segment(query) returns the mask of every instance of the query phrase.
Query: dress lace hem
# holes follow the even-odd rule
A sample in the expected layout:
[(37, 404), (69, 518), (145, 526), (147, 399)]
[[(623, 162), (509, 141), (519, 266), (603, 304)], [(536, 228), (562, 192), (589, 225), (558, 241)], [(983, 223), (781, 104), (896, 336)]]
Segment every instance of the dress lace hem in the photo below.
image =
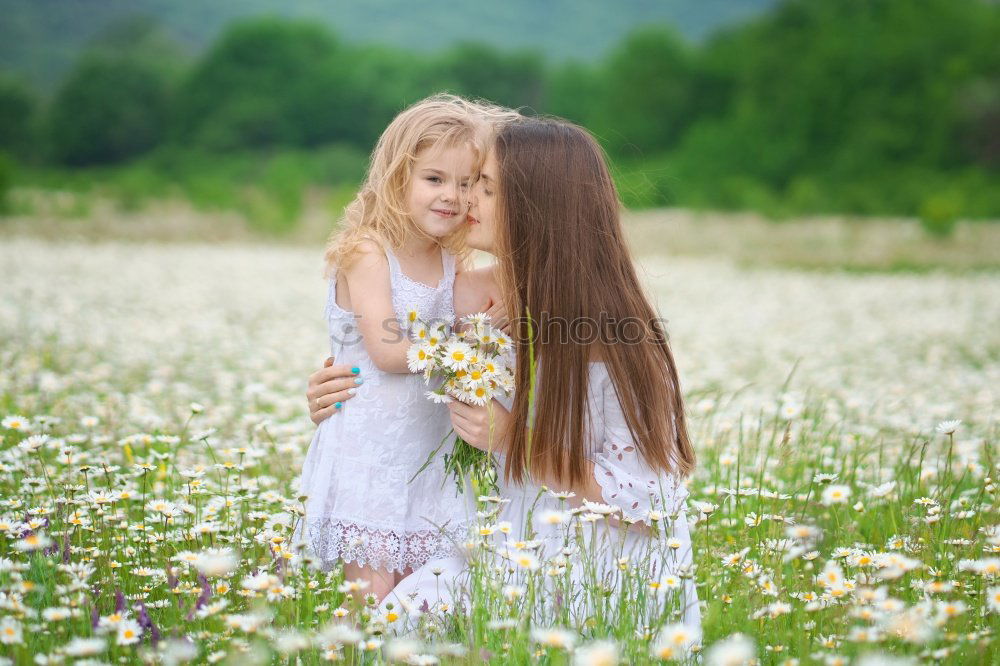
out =
[(403, 532), (373, 528), (337, 519), (306, 519), (303, 528), (305, 539), (314, 555), (320, 560), (323, 569), (330, 569), (340, 561), (401, 573), (409, 568), (416, 569), (433, 559), (454, 556), (458, 551), (458, 547), (468, 535), (469, 524), (447, 525), (439, 529)]

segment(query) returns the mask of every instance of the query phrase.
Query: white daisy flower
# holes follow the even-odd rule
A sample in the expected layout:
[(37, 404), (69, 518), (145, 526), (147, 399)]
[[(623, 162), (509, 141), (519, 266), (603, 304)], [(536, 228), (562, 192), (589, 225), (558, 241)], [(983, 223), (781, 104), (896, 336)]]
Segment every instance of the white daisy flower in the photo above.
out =
[(463, 323), (470, 324), (474, 329), (478, 330), (483, 327), (486, 326), (489, 320), (489, 316), (483, 312), (467, 315), (462, 318)]
[(413, 340), (422, 342), (428, 340), (430, 333), (430, 328), (423, 322), (418, 320), (418, 321), (412, 323), (409, 332), (410, 338)]
[(66, 645), (62, 648), (62, 652), (68, 656), (77, 657), (92, 656), (100, 653), (104, 651), (107, 646), (103, 638), (85, 638), (79, 637), (73, 639)]
[(490, 392), (486, 387), (481, 385), (477, 386), (473, 385), (469, 385), (465, 390), (463, 394), (463, 398), (467, 402), (477, 406), (485, 406), (491, 398)]
[(23, 644), (23, 632), (21, 623), (10, 616), (5, 616), (0, 621), (0, 643), (8, 645)]
[(30, 552), (44, 549), (52, 545), (53, 541), (43, 533), (37, 532), (29, 535), (15, 543), (14, 546), (17, 550), (24, 552)]
[(574, 666), (617, 666), (619, 660), (618, 647), (616, 643), (609, 641), (595, 641), (577, 649), (574, 653), (572, 662)]
[(651, 655), (655, 658), (663, 660), (684, 658), (691, 646), (697, 643), (700, 639), (700, 634), (697, 630), (682, 623), (675, 623), (662, 627), (651, 647)]
[(437, 404), (445, 404), (453, 401), (452, 397), (446, 394), (433, 391), (429, 391), (425, 393), (425, 394), (428, 399)]
[(566, 524), (571, 518), (569, 512), (556, 510), (546, 510), (539, 515), (539, 521), (548, 525), (559, 525)]
[(17, 431), (26, 431), (30, 429), (30, 421), (25, 417), (18, 415), (11, 415), (4, 418), (0, 424), (5, 429)]
[(995, 613), (1000, 613), (1000, 586), (994, 586), (987, 589), (986, 594), (986, 603), (989, 610)]
[(122, 620), (118, 625), (117, 636), (117, 645), (129, 645), (137, 643), (140, 639), (142, 634), (142, 629), (137, 621), (130, 619)]
[(851, 493), (851, 486), (835, 484), (825, 488), (822, 494), (821, 499), (822, 503), (828, 506), (834, 504), (839, 504), (846, 503)]
[(498, 351), (502, 353), (511, 349), (512, 345), (511, 339), (504, 333), (499, 331), (495, 333), (495, 342), (497, 345)]
[(947, 435), (953, 434), (958, 428), (962, 424), (962, 420), (947, 420), (939, 423), (936, 427), (937, 432)]
[(197, 554), (193, 563), (196, 569), (207, 577), (218, 577), (225, 576), (233, 572), (239, 564), (239, 559), (236, 554), (230, 549), (223, 548), (221, 549), (211, 549)]
[(468, 344), (458, 341), (452, 341), (445, 345), (443, 362), (445, 366), (452, 370), (466, 370), (469, 364), (470, 357), (473, 356), (473, 350)]
[(621, 508), (601, 503), (592, 502), (584, 500), (583, 505), (584, 509), (592, 513), (607, 516), (620, 512)]
[(428, 342), (421, 342), (423, 343), (411, 345), (407, 352), (407, 362), (409, 370), (414, 373), (423, 371), (427, 369), (433, 360), (434, 351)]
[(535, 642), (547, 647), (569, 650), (573, 647), (576, 641), (576, 635), (571, 631), (559, 628), (541, 628), (537, 627), (532, 629), (531, 634), (531, 639)]
[(752, 640), (743, 634), (736, 633), (712, 645), (706, 656), (707, 666), (741, 666), (749, 664), (756, 658), (756, 649)]

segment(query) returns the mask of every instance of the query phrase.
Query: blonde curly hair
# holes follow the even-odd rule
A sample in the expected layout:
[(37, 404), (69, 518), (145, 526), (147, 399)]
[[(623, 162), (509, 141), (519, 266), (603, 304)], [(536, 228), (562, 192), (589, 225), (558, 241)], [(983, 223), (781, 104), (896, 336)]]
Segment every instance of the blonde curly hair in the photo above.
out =
[[(366, 177), (353, 201), (346, 208), (341, 226), (331, 234), (325, 253), (327, 277), (353, 262), (362, 243), (373, 240), (394, 250), (400, 248), (409, 234), (424, 234), (408, 215), (406, 200), (410, 185), (412, 167), (419, 153), (426, 148), (443, 148), (468, 145), (476, 156), (478, 166), (482, 163), (498, 128), (505, 122), (521, 116), (518, 112), (488, 102), (468, 100), (455, 95), (440, 93), (420, 100), (398, 114), (382, 133), (372, 153)], [(465, 252), (464, 238), (467, 226), (461, 224), (457, 231), (439, 240), (440, 244), (461, 257)]]

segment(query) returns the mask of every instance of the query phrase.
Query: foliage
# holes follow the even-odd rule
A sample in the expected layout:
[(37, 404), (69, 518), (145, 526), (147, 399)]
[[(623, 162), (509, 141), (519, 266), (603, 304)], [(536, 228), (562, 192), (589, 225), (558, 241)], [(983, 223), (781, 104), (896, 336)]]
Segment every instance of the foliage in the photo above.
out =
[(34, 117), (37, 101), (29, 89), (21, 82), (13, 78), (0, 76), (0, 151), (6, 151), (17, 155), (26, 161), (32, 158), (31, 151), (35, 143)]
[(52, 105), (48, 122), (48, 133), (53, 155), (58, 162), (71, 166), (120, 162), (144, 153), (159, 143), (163, 136), (167, 117), (167, 93), (164, 82), (153, 69), (142, 63), (123, 59), (110, 60), (98, 57), (89, 57), (72, 73), (58, 93)]
[(14, 161), (3, 152), (0, 152), (0, 216), (9, 210), (10, 206), (9, 196), (11, 187), (13, 183), (15, 166)]
[[(1000, 30), (1000, 7), (982, 0), (928, 0), (917, 5), (907, 0), (783, 0), (769, 13), (694, 44), (669, 27), (648, 26), (629, 34), (603, 61), (547, 63), (538, 51), (504, 49), (469, 41), (432, 53), (341, 41), (322, 25), (271, 17), (234, 23), (192, 64), (150, 20), (125, 21), (97, 37), (48, 106), (34, 104), (30, 92), (0, 81), (0, 144), (22, 161), (28, 155), (48, 155), (50, 166), (68, 168), (94, 164), (125, 164), (152, 149), (212, 153), (297, 150), (337, 144), (368, 152), (385, 124), (405, 105), (441, 89), (565, 117), (585, 125), (598, 136), (615, 165), (624, 200), (630, 206), (679, 205), (706, 208), (759, 210), (772, 217), (833, 212), (934, 218), (994, 218), (1000, 216), (1000, 131), (1000, 52), (994, 46)], [(45, 116), (42, 133), (30, 131)]]

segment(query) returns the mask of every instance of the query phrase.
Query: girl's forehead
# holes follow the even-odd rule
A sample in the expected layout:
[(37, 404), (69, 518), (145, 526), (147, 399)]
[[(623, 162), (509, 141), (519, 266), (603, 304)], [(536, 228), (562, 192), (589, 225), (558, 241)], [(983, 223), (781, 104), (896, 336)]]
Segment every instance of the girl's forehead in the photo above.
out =
[(476, 161), (478, 154), (473, 145), (468, 142), (456, 142), (438, 141), (416, 151), (414, 164), (422, 166), (433, 164), (446, 164), (450, 165), (472, 163)]

